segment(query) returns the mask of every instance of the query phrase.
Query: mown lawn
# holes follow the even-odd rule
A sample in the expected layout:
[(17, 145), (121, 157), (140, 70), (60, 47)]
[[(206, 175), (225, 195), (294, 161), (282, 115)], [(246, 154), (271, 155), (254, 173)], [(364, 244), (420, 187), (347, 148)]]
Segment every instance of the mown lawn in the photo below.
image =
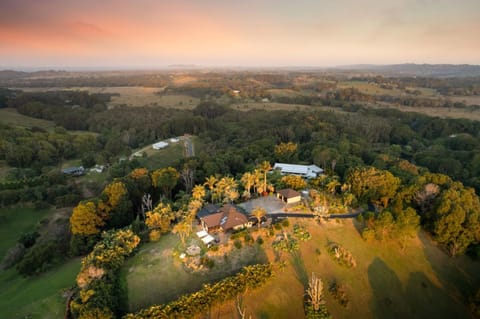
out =
[[(403, 253), (396, 243), (368, 243), (363, 240), (350, 220), (340, 223), (332, 222), (326, 225), (315, 226), (309, 220), (308, 225), (313, 238), (302, 245), (298, 257), (284, 253), (282, 258), (288, 264), (283, 270), (279, 269), (274, 279), (262, 287), (245, 295), (245, 303), (247, 314), (257, 318), (304, 318), (303, 299), (306, 279), (314, 272), (323, 279), (325, 285), (334, 280), (345, 287), (349, 300), (349, 305), (344, 309), (330, 294), (326, 294), (327, 306), (333, 318), (471, 318), (467, 307), (464, 303), (465, 297), (480, 284), (480, 262), (474, 262), (467, 257), (450, 258), (440, 250), (422, 232), (418, 238), (412, 241)], [(336, 264), (328, 254), (325, 246), (330, 241), (337, 242), (350, 250), (356, 259), (357, 264), (356, 268), (347, 268)], [(235, 303), (231, 302), (213, 310), (212, 317), (232, 317), (236, 315)]]
[(78, 258), (69, 261), (39, 276), (26, 278), (22, 277), (13, 269), (6, 271), (0, 271), (0, 318), (18, 319), (23, 318), (40, 319), (63, 318), (65, 313), (66, 299), (64, 296), (64, 290), (74, 286), (76, 276), (80, 269), (80, 259)]
[(178, 258), (172, 254), (179, 244), (178, 236), (169, 234), (161, 238), (158, 242), (145, 244), (136, 255), (130, 258), (124, 265), (121, 276), (126, 279), (128, 290), (128, 296), (129, 310), (133, 312), (154, 304), (162, 304), (176, 299), (183, 294), (190, 293), (201, 289), (202, 284), (217, 281), (238, 271), (245, 265), (254, 264), (267, 261), (263, 251), (259, 246), (245, 247), (240, 250), (235, 250), (227, 258), (221, 257), (215, 258), (215, 267), (203, 273), (187, 272)]

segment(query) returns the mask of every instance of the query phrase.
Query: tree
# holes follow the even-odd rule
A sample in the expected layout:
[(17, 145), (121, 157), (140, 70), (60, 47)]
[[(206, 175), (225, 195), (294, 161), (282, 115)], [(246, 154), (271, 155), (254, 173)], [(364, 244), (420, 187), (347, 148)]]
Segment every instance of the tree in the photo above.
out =
[(241, 178), (241, 181), (243, 184), (245, 191), (243, 196), (246, 198), (250, 198), (251, 194), (251, 189), (255, 182), (255, 176), (251, 172), (247, 172), (243, 174)]
[(337, 179), (333, 179), (327, 183), (326, 187), (328, 191), (334, 195), (336, 192), (338, 187), (342, 185), (341, 184)]
[(259, 169), (263, 174), (263, 178), (262, 193), (267, 191), (267, 174), (272, 168), (271, 164), (267, 161), (263, 161), (258, 167)]
[(296, 175), (286, 175), (281, 178), (281, 182), (285, 184), (288, 187), (293, 189), (298, 190), (304, 189), (307, 185), (306, 181), (300, 176)]
[(174, 220), (175, 216), (170, 206), (161, 203), (156, 206), (154, 210), (146, 213), (146, 218), (145, 223), (150, 231), (150, 239), (153, 241), (160, 239), (160, 235), (166, 232), (170, 229), (171, 222)]
[(185, 245), (185, 240), (190, 234), (192, 230), (192, 222), (191, 218), (186, 217), (185, 220), (179, 223), (174, 226), (172, 231), (173, 233), (178, 235), (182, 243), (182, 245)]
[(275, 151), (275, 155), (279, 162), (290, 162), (294, 161), (294, 158), (296, 154), (298, 146), (297, 144), (292, 142), (287, 142), (289, 143), (281, 143), (275, 146), (274, 153)]
[(413, 208), (409, 207), (407, 209), (403, 210), (396, 215), (395, 222), (395, 226), (394, 233), (396, 237), (400, 241), (400, 245), (403, 251), (405, 249), (407, 240), (416, 236), (417, 235), (420, 223), (420, 216), (418, 216), (416, 212)]
[(362, 167), (351, 170), (348, 174), (346, 183), (351, 185), (351, 192), (356, 196), (359, 201), (366, 202), (366, 201), (379, 202), (385, 208), (387, 207), (389, 202), (395, 195), (400, 183), (400, 179), (394, 176), (388, 171), (380, 170), (373, 167)]
[(206, 194), (206, 192), (204, 186), (200, 185), (195, 185), (192, 190), (192, 197), (196, 200), (202, 201)]
[(462, 184), (457, 182), (447, 189), (443, 191), (439, 198), (436, 206), (430, 215), (432, 232), (433, 232), (435, 240), (446, 247), (450, 255), (453, 256), (463, 253), (469, 245), (477, 241), (480, 234), (480, 201), (472, 188), (464, 188)]
[(71, 230), (73, 235), (94, 235), (100, 233), (101, 230), (105, 223), (103, 219), (97, 212), (97, 208), (94, 202), (88, 201), (79, 203), (73, 210), (72, 215), (70, 219), (70, 224)]
[(218, 180), (217, 179), (215, 176), (212, 175), (208, 177), (205, 182), (204, 185), (208, 187), (210, 194), (211, 200), (213, 203), (213, 191)]
[(176, 186), (180, 175), (176, 169), (172, 167), (168, 167), (157, 170), (152, 173), (152, 180), (154, 187), (162, 189), (162, 194), (168, 198), (171, 198), (171, 193), (172, 189)]
[(259, 228), (260, 228), (261, 221), (262, 219), (266, 214), (267, 213), (265, 209), (262, 207), (261, 207), (258, 206), (254, 208), (251, 213), (257, 220), (258, 229)]

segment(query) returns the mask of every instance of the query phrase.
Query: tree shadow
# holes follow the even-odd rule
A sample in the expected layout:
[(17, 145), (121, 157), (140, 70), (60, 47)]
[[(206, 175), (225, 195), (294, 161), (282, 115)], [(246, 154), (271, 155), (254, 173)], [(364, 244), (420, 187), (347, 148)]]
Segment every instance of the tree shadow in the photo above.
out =
[(295, 272), (296, 279), (303, 285), (305, 289), (308, 287), (309, 276), (305, 267), (305, 265), (300, 253), (300, 252), (296, 251), (291, 253), (291, 260), (293, 268)]
[(457, 303), (449, 296), (447, 291), (438, 287), (428, 279), (423, 272), (414, 272), (410, 274), (406, 289), (406, 296), (410, 311), (409, 318), (425, 318), (427, 315), (431, 318), (468, 318), (469, 316), (467, 309), (462, 305)]
[[(424, 249), (423, 249), (425, 256), (434, 272), (444, 288), (455, 301), (466, 304), (470, 296), (477, 290), (480, 285), (480, 272), (477, 270), (480, 269), (480, 262), (471, 260), (466, 256), (450, 257), (442, 250), (434, 245), (426, 233), (420, 232), (418, 237), (422, 242)], [(451, 263), (446, 264), (450, 259)]]
[(370, 306), (373, 312), (374, 318), (400, 318), (398, 319), (408, 318), (405, 314), (405, 309), (401, 309), (404, 303), (401, 297), (403, 291), (401, 283), (395, 272), (391, 269), (379, 258), (375, 258), (368, 268), (368, 275), (373, 294), (373, 298)]

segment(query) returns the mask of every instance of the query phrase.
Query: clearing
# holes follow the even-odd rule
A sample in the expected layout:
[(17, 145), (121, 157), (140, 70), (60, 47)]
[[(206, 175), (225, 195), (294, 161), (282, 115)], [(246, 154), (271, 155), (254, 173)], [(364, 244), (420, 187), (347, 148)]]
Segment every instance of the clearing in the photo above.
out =
[(22, 127), (26, 128), (37, 127), (46, 129), (54, 127), (54, 122), (50, 121), (39, 119), (23, 115), (17, 112), (17, 110), (13, 108), (0, 108), (0, 124), (6, 124), (11, 125), (17, 127)]

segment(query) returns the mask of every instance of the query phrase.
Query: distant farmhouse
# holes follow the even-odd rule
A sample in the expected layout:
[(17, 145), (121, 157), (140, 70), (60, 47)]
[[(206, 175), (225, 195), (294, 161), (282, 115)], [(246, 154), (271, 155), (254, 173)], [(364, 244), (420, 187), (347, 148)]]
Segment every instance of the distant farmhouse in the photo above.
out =
[(230, 204), (227, 204), (216, 210), (214, 205), (208, 205), (203, 209), (199, 211), (197, 215), (204, 230), (208, 232), (225, 232), (230, 230), (234, 230), (249, 227), (251, 227), (251, 223), (248, 219), (246, 215), (240, 212), (235, 206)]
[(83, 166), (78, 166), (80, 167), (72, 167), (66, 168), (62, 170), (62, 173), (73, 176), (81, 176), (85, 174), (86, 172)]
[(274, 170), (279, 170), (282, 175), (296, 175), (301, 176), (308, 179), (317, 177), (323, 173), (323, 169), (313, 164), (311, 165), (301, 165), (293, 164), (279, 163), (275, 163), (273, 167)]

